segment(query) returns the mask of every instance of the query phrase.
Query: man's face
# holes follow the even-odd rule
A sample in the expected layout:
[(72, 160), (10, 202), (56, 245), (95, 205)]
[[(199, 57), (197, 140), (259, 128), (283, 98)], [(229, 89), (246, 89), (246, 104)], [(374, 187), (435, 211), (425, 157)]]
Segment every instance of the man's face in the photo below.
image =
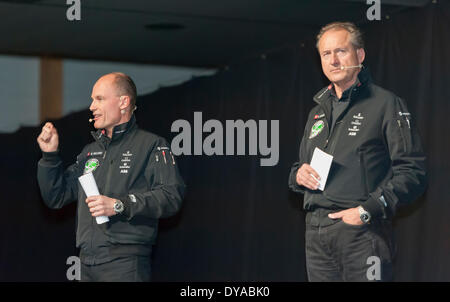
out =
[(109, 135), (111, 133), (114, 126), (118, 125), (121, 121), (122, 116), (120, 107), (121, 103), (120, 97), (117, 93), (114, 83), (115, 75), (107, 75), (100, 78), (93, 87), (91, 98), (93, 99), (89, 109), (91, 110), (94, 117), (94, 127), (98, 129), (106, 129)]
[(358, 68), (341, 69), (341, 66), (353, 66), (361, 64), (363, 62), (365, 54), (363, 48), (356, 50), (350, 40), (350, 33), (343, 29), (331, 29), (323, 34), (323, 35), (319, 41), (319, 52), (323, 71), (326, 76), (331, 82), (340, 86), (346, 86), (353, 83), (355, 81), (360, 69)]

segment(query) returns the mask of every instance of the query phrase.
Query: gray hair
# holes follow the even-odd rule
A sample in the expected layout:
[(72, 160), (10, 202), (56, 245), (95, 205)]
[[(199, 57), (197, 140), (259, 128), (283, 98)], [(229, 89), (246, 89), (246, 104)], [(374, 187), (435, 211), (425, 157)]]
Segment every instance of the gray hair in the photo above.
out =
[(325, 32), (329, 31), (330, 30), (343, 29), (350, 33), (350, 40), (352, 44), (355, 48), (356, 49), (364, 48), (364, 43), (362, 35), (362, 33), (359, 29), (354, 23), (350, 22), (332, 22), (322, 27), (319, 32), (316, 38), (317, 40), (316, 44), (316, 48), (319, 49), (319, 41)]

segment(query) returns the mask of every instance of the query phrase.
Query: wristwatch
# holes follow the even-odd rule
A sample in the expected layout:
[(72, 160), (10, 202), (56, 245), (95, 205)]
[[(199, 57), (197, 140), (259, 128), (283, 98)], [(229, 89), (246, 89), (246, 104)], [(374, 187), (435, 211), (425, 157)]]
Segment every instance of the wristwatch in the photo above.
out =
[(122, 202), (123, 201), (121, 201), (117, 199), (116, 200), (113, 207), (116, 214), (121, 214), (124, 210), (124, 206)]
[(370, 213), (365, 210), (362, 206), (358, 206), (358, 209), (360, 216), (361, 221), (365, 224), (370, 222), (371, 217)]

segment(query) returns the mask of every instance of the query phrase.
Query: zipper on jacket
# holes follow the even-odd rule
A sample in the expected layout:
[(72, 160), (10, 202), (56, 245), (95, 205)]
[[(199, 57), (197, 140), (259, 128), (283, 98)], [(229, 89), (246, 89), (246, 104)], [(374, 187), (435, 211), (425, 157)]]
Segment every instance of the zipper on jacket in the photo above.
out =
[(112, 166), (114, 162), (115, 161), (111, 159), (110, 163), (109, 161), (108, 164), (108, 170), (106, 180), (104, 191), (103, 195), (104, 194), (109, 194), (109, 185), (112, 172)]
[[(97, 218), (91, 216), (91, 230), (90, 251), (94, 250), (93, 249), (93, 243), (96, 231), (96, 225), (95, 227), (96, 222), (93, 221)], [(103, 156), (103, 160), (105, 160), (107, 153), (107, 148), (104, 144), (99, 141), (98, 140), (99, 144), (104, 151)], [(93, 260), (95, 264), (95, 254)], [(99, 193), (102, 195), (105, 195), (103, 194)], [(89, 211), (89, 215), (91, 214)], [(101, 136), (100, 134), (99, 139)]]
[[(329, 141), (331, 137), (331, 134), (333, 133), (330, 132), (328, 137), (327, 138), (323, 147), (325, 150), (327, 148)], [(330, 128), (329, 125), (328, 128)]]
[[(325, 142), (324, 149), (327, 148), (328, 144), (329, 144), (331, 139), (332, 139), (333, 135), (336, 131), (336, 126), (341, 123), (342, 123), (342, 120), (340, 120), (336, 122), (333, 128), (332, 132), (330, 132), (328, 137)], [(331, 146), (330, 149), (330, 151), (332, 151), (334, 150), (331, 150)], [(328, 126), (329, 128), (331, 127), (329, 126)], [(334, 147), (334, 144), (333, 145)]]
[[(105, 185), (103, 195), (108, 194), (110, 194), (109, 189), (110, 185), (110, 181), (112, 174), (113, 170), (112, 166), (114, 162), (114, 161), (112, 158), (108, 163), (108, 160), (106, 160), (106, 149), (105, 151), (105, 162), (107, 163), (108, 167), (108, 168)], [(122, 138), (120, 143), (115, 145), (113, 148), (114, 148), (118, 151), (112, 153), (114, 158), (114, 154), (118, 152), (120, 153), (124, 144), (126, 140), (123, 138)], [(111, 147), (112, 141), (109, 146), (110, 149)]]
[[(348, 105), (347, 106), (343, 112), (336, 118), (340, 119), (336, 122), (335, 123), (333, 128), (331, 124), (330, 125), (330, 120), (326, 113), (329, 112), (323, 104), (320, 104), (326, 116), (326, 119), (329, 131), (330, 131), (328, 136), (323, 147), (324, 149), (327, 148), (328, 145), (333, 137), (333, 135), (336, 131), (335, 130), (337, 125), (343, 122), (342, 118), (341, 117), (345, 116), (348, 110), (349, 110), (350, 104)], [(331, 115), (331, 111), (329, 114)], [(332, 132), (331, 130), (332, 128)]]
[[(91, 233), (90, 248), (89, 250), (92, 251), (93, 249), (93, 241), (95, 233), (95, 227), (94, 223), (95, 217), (92, 216), (90, 212), (89, 208), (88, 206), (89, 215), (91, 215), (91, 230), (93, 230), (89, 233)], [(94, 254), (94, 259), (92, 260), (94, 263), (95, 256)]]

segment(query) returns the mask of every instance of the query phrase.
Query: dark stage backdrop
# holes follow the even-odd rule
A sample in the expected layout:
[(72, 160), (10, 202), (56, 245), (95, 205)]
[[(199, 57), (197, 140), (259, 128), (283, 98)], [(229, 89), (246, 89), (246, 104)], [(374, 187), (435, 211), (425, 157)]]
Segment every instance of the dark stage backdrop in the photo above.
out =
[[(224, 125), (226, 120), (280, 120), (279, 163), (272, 167), (260, 167), (260, 156), (179, 156), (178, 163), (188, 187), (183, 209), (176, 216), (161, 221), (159, 237), (153, 255), (153, 280), (158, 281), (306, 281), (304, 246), (304, 213), (301, 208), (302, 197), (289, 192), (287, 182), (290, 166), (295, 161), (307, 114), (313, 106), (312, 95), (327, 83), (322, 75), (314, 44), (315, 32), (311, 32), (311, 38), (298, 44), (234, 63), (214, 76), (197, 78), (180, 86), (162, 89), (138, 100), (137, 123), (143, 128), (171, 139), (177, 134), (169, 131), (174, 120), (186, 119), (194, 126), (194, 111), (202, 112), (203, 121), (216, 118)], [(429, 184), (427, 191), (417, 202), (401, 209), (395, 221), (395, 234), (398, 245), (396, 281), (450, 281), (450, 187), (447, 183), (450, 178), (449, 155), (450, 149), (446, 123), (449, 116), (450, 31), (450, 7), (446, 2), (403, 12), (381, 22), (373, 22), (362, 28), (366, 34), (366, 65), (371, 69), (375, 82), (404, 98), (417, 121), (428, 158)], [(36, 177), (36, 167), (40, 154), (36, 140), (41, 128), (23, 128), (16, 133), (1, 135), (0, 166), (1, 170), (0, 281), (66, 281), (67, 257), (78, 254), (75, 248), (75, 204), (58, 211), (46, 209), (40, 197)], [(84, 145), (91, 141), (88, 110), (54, 121), (60, 135), (62, 156), (66, 165), (71, 164)]]

